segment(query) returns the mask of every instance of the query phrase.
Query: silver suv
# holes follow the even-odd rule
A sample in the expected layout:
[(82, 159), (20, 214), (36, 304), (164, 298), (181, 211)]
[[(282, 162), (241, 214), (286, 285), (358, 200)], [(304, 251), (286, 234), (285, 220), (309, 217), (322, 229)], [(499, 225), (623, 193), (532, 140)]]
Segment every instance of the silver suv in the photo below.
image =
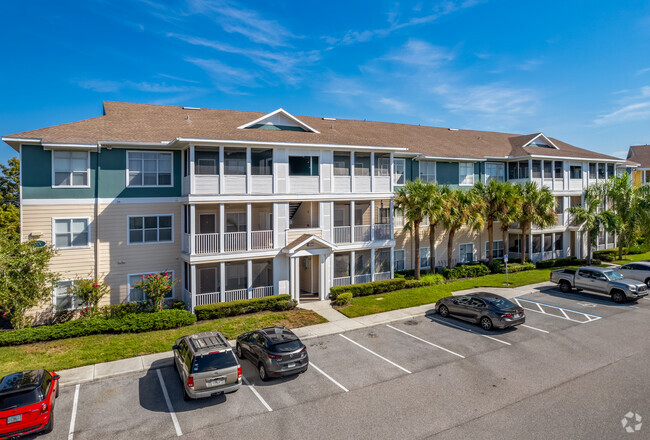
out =
[(240, 388), (242, 381), (242, 371), (239, 363), (225, 337), (220, 332), (205, 332), (182, 337), (178, 339), (173, 347), (174, 359), (174, 368), (178, 373), (183, 386), (183, 396), (185, 400), (196, 399), (226, 393), (236, 392)]

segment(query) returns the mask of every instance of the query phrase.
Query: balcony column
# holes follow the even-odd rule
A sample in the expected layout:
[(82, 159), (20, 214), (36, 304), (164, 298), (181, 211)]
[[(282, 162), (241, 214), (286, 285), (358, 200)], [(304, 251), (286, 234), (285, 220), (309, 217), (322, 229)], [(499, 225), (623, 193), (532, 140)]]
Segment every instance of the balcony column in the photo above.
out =
[(252, 210), (252, 205), (251, 203), (247, 203), (246, 208), (246, 240), (247, 250), (251, 251), (252, 245), (251, 238), (252, 238), (251, 234), (251, 230)]
[[(532, 249), (533, 241), (533, 235), (531, 231), (528, 236), (528, 240), (529, 242), (527, 248), (528, 248), (529, 256), (532, 262), (533, 248)], [(525, 262), (525, 255), (522, 259), (522, 262), (526, 263)]]
[(219, 250), (222, 254), (224, 251), (224, 242), (225, 220), (225, 206), (222, 202), (220, 205), (219, 203), (219, 227), (218, 231), (219, 235)]
[(253, 271), (252, 266), (252, 260), (247, 260), (247, 298), (250, 299), (252, 298)]
[(224, 193), (225, 183), (225, 179), (224, 172), (225, 168), (224, 163), (224, 147), (220, 145), (219, 150), (219, 165), (218, 163), (219, 171), (219, 193), (222, 194)]
[(533, 177), (532, 168), (532, 164), (533, 160), (529, 158), (528, 163), (529, 176), (528, 179), (530, 181), (532, 181)]
[(190, 145), (189, 150), (189, 163), (190, 169), (189, 190), (189, 194), (194, 194), (195, 190), (195, 177), (194, 179), (195, 173), (195, 147), (192, 145)]
[(196, 294), (197, 288), (196, 265), (191, 263), (190, 267), (190, 271), (191, 275), (190, 278), (191, 300), (191, 305), (190, 303), (192, 314), (194, 311), (194, 309), (196, 305)]
[(390, 250), (390, 278), (393, 279), (394, 277), (394, 260), (395, 262), (394, 253), (394, 247), (391, 247)]
[(370, 156), (370, 172), (371, 182), (370, 191), (373, 192), (375, 191), (375, 159), (374, 161), (375, 153), (371, 151)]
[(390, 240), (394, 240), (394, 201), (392, 198), (389, 203), (389, 219), (390, 231), (389, 236)]
[(376, 260), (375, 262), (376, 255), (375, 248), (371, 248), (370, 268), (371, 272), (370, 271), (371, 277), (371, 281), (375, 281), (375, 268)]
[(351, 243), (355, 242), (355, 201), (351, 199), (350, 204), (350, 241)]
[(371, 225), (370, 234), (370, 240), (373, 241), (375, 240), (375, 201), (371, 199), (370, 204), (370, 208), (371, 212), (370, 219), (370, 227)]
[(394, 154), (392, 151), (390, 154), (389, 171), (390, 184), (389, 182), (391, 194), (394, 190)]
[[(185, 242), (186, 238), (186, 224), (185, 224), (187, 209), (187, 205), (181, 205), (181, 238), (182, 252), (185, 252), (186, 246)], [(183, 274), (183, 278), (187, 275)]]
[(225, 302), (225, 291), (226, 279), (225, 266), (225, 262), (220, 262), (219, 265), (219, 275), (220, 279), (219, 286), (219, 290), (220, 302)]
[(353, 150), (350, 154), (350, 162), (351, 192), (354, 193), (355, 191), (355, 171), (354, 167), (355, 159)]
[(190, 234), (190, 255), (195, 255), (196, 239), (196, 227), (195, 229), (196, 223), (195, 221), (196, 217), (196, 204), (190, 204), (189, 226)]
[(355, 251), (351, 251), (350, 254), (350, 266), (349, 270), (350, 274), (350, 284), (355, 284)]
[(246, 193), (249, 194), (252, 192), (252, 184), (251, 179), (252, 181), (251, 172), (251, 148), (247, 146), (246, 151)]

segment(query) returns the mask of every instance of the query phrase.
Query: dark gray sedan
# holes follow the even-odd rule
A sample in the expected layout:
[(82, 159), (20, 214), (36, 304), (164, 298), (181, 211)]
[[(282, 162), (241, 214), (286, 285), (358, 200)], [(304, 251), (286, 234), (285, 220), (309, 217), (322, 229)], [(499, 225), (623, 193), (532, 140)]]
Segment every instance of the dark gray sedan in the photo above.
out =
[(236, 348), (236, 354), (240, 359), (247, 358), (255, 365), (258, 370), (261, 380), (265, 381), (272, 377), (280, 377), (304, 372), (308, 369), (309, 360), (305, 346), (295, 334), (285, 327), (270, 327), (242, 334), (237, 337)]
[(460, 319), (479, 324), (485, 330), (490, 330), (494, 328), (501, 329), (525, 323), (525, 314), (523, 309), (509, 300), (498, 295), (482, 292), (460, 296), (451, 296), (440, 299), (436, 304), (436, 310), (440, 316), (445, 317), (452, 315)]

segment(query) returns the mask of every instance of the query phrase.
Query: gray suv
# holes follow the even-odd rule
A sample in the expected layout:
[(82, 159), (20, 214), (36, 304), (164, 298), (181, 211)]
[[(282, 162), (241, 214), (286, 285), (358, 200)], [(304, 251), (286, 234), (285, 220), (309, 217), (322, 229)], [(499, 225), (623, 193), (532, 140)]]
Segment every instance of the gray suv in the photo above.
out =
[(301, 373), (305, 372), (308, 368), (309, 360), (305, 346), (295, 334), (285, 327), (269, 327), (238, 335), (236, 346), (237, 356), (242, 360), (245, 356), (257, 367), (261, 380), (266, 381), (271, 377), (278, 377)]
[(205, 332), (182, 337), (178, 339), (173, 347), (174, 361), (174, 368), (178, 373), (183, 386), (183, 396), (185, 400), (196, 399), (226, 393), (236, 392), (240, 388), (242, 381), (242, 372), (240, 364), (234, 354), (230, 345), (224, 336), (218, 332)]

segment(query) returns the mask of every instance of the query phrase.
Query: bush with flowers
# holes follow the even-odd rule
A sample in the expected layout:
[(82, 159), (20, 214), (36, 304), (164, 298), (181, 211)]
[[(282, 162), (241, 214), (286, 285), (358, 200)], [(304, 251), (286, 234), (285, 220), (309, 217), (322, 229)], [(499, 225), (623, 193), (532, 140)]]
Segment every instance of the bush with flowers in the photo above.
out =
[(141, 280), (133, 287), (140, 289), (144, 292), (146, 298), (151, 304), (153, 311), (158, 311), (162, 310), (165, 297), (171, 293), (174, 284), (179, 281), (172, 279), (172, 275), (167, 272), (162, 273), (152, 274), (143, 276)]
[(106, 280), (100, 280), (96, 277), (90, 277), (86, 278), (78, 278), (74, 280), (69, 288), (68, 293), (69, 293), (77, 297), (82, 303), (81, 316), (88, 317), (96, 315), (98, 311), (98, 305), (102, 297), (109, 293), (110, 289), (105, 281)]

